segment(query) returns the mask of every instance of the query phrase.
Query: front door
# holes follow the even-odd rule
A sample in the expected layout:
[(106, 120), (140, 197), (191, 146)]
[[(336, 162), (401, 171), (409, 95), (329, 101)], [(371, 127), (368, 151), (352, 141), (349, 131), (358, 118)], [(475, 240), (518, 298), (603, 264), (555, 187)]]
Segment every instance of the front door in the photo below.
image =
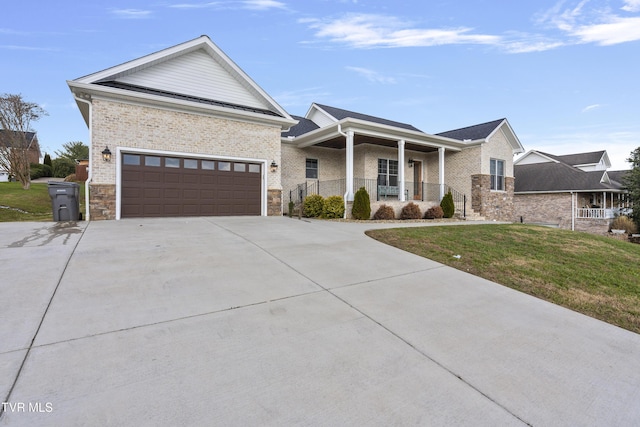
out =
[(414, 186), (413, 193), (413, 200), (422, 200), (422, 161), (414, 161), (413, 166), (414, 171), (413, 176), (413, 183), (414, 181), (413, 188)]

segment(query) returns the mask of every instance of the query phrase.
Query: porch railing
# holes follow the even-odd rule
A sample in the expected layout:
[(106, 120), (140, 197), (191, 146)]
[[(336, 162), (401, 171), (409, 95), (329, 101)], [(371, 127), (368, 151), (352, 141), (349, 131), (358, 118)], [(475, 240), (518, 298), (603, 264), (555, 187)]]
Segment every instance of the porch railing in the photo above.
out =
[(601, 208), (576, 208), (576, 218), (583, 219), (612, 219), (619, 215), (624, 215), (629, 214), (630, 209), (624, 208), (609, 208), (605, 209)]
[[(317, 194), (325, 197), (336, 195), (343, 196), (346, 191), (346, 179), (342, 179), (325, 181), (309, 181), (299, 184), (294, 188), (289, 191), (289, 200), (298, 206), (308, 195)], [(377, 179), (354, 178), (354, 192), (363, 186), (367, 191), (371, 201), (399, 200), (399, 186), (379, 185)], [(412, 201), (424, 201), (436, 203), (440, 203), (440, 184), (405, 181), (405, 199), (407, 202)], [(456, 211), (466, 217), (466, 195), (445, 184), (445, 193), (451, 191), (453, 198)]]

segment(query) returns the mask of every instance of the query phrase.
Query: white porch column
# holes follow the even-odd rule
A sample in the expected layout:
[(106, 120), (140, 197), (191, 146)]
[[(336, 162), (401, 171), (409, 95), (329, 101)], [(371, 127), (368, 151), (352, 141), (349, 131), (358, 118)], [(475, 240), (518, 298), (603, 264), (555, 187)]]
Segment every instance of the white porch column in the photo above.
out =
[(405, 140), (400, 140), (397, 142), (398, 146), (398, 162), (399, 196), (399, 201), (403, 202), (406, 201), (405, 195), (404, 166), (404, 158)]
[(445, 148), (443, 147), (438, 148), (439, 160), (438, 165), (439, 169), (439, 173), (440, 195), (440, 200), (444, 199), (445, 191), (445, 169), (444, 165), (445, 159)]
[(353, 176), (354, 164), (353, 152), (354, 146), (354, 132), (348, 130), (346, 140), (346, 190), (345, 201), (354, 201), (354, 192), (353, 188), (354, 174)]

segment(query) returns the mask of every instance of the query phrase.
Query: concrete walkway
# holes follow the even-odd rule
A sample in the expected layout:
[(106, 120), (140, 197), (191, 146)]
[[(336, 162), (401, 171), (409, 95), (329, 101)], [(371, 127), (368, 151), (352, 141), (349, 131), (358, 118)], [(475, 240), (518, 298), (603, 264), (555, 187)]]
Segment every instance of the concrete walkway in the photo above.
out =
[(617, 425), (640, 425), (640, 336), (369, 239), (362, 232), (373, 225), (272, 218), (210, 218), (106, 221), (86, 223), (0, 223), (0, 370), (1, 426), (144, 425), (488, 425)]

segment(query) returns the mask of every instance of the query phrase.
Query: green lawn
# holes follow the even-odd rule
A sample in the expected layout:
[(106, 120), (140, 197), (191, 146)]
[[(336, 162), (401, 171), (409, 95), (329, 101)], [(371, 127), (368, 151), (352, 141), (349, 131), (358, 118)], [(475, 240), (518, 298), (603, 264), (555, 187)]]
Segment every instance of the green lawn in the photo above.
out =
[(506, 225), (476, 225), (429, 227), (376, 230), (366, 233), (371, 237), (388, 244), (521, 291), (635, 332), (640, 334), (640, 245), (630, 243), (607, 237), (550, 228), (516, 224)]
[[(0, 185), (0, 222), (29, 221), (53, 221), (52, 208), (52, 203), (48, 191), (48, 185), (45, 183), (31, 183), (30, 190), (23, 190), (21, 184), (17, 182), (2, 182)], [(79, 193), (80, 211), (85, 218), (84, 209), (84, 184), (80, 183)]]

